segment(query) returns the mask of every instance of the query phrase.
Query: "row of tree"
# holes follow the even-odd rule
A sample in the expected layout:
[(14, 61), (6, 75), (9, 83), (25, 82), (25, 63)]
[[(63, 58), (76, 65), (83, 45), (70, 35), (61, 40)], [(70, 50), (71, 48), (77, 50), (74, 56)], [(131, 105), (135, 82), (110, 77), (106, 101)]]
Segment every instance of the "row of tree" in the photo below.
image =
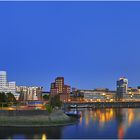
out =
[(8, 106), (12, 104), (16, 104), (17, 102), (13, 94), (11, 93), (7, 93), (1, 92), (0, 95), (0, 106)]

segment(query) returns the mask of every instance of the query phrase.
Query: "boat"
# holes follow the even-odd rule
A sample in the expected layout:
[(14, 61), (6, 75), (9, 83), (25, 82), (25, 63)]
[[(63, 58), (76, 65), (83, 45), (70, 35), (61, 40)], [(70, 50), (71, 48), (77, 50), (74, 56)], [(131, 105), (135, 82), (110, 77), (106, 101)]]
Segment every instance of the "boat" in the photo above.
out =
[(71, 117), (73, 117), (80, 118), (81, 116), (81, 112), (79, 111), (67, 111), (63, 113), (65, 113), (65, 114)]

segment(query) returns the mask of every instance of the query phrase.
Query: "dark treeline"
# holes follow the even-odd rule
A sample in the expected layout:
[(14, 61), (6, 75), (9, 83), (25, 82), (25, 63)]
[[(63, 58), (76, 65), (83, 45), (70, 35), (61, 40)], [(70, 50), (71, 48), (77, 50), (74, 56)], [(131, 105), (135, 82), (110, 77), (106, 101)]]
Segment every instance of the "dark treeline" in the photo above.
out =
[(13, 94), (11, 93), (7, 93), (1, 92), (0, 95), (0, 107), (3, 107), (1, 106), (5, 107), (9, 106), (13, 104), (16, 104), (17, 102)]

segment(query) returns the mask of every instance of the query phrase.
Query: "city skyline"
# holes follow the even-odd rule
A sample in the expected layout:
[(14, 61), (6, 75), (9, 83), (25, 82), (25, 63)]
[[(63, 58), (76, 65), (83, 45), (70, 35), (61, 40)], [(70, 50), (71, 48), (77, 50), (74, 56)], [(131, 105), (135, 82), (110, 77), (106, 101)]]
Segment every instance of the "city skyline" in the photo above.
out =
[[(26, 85), (28, 84), (24, 85), (16, 85), (16, 81), (14, 81), (8, 82), (9, 78), (8, 80), (7, 73), (7, 71), (1, 71), (0, 69), (1, 83), (0, 84), (2, 84), (1, 86), (3, 87), (3, 83), (5, 88), (6, 86), (6, 89), (9, 85), (10, 83), (11, 85), (10, 86), (13, 88), (13, 86), (22, 87), (36, 87), (39, 85), (32, 85), (30, 84)], [(71, 87), (71, 89), (86, 90), (106, 90), (104, 89), (108, 90), (112, 90), (113, 89), (108, 89), (110, 88), (100, 86), (100, 87), (93, 88), (89, 89), (85, 89), (81, 88), (82, 89), (75, 87)], [(116, 85), (115, 86), (119, 85), (118, 84), (118, 80), (119, 81), (123, 79), (125, 79), (127, 82), (127, 87), (130, 88), (136, 88), (134, 89), (139, 88), (140, 88), (140, 86), (138, 85), (133, 86), (135, 87), (129, 86), (128, 78), (127, 80), (126, 77), (119, 77), (116, 81)], [(63, 86), (64, 78), (63, 76), (58, 76), (54, 79), (56, 80), (58, 78), (59, 79), (60, 78), (61, 80), (61, 77), (63, 82), (62, 83)], [(50, 91), (51, 87), (52, 87), (55, 82), (53, 82), (51, 81), (50, 85), (49, 89), (50, 88), (48, 91)], [(45, 92), (45, 87), (41, 86), (39, 86), (43, 89), (44, 89)], [(114, 89), (115, 92), (117, 90), (117, 86), (116, 89)], [(68, 86), (69, 87), (68, 85), (64, 85), (64, 86)], [(127, 88), (126, 91), (127, 93)]]
[(135, 87), (140, 85), (140, 62), (138, 61), (139, 53), (139, 30), (140, 16), (139, 18), (140, 6), (139, 2), (104, 2), (40, 2), (1, 2), (0, 9), (0, 16), (1, 20), (0, 27), (0, 48), (2, 53), (0, 56), (1, 62), (0, 69), (7, 71), (9, 79), (16, 81), (17, 85), (37, 85), (42, 86), (48, 91), (50, 87), (50, 84), (56, 76), (64, 76), (66, 81), (72, 87), (83, 89), (91, 89), (99, 87), (106, 87), (115, 90), (116, 88), (116, 80), (123, 75), (129, 79), (129, 85)]

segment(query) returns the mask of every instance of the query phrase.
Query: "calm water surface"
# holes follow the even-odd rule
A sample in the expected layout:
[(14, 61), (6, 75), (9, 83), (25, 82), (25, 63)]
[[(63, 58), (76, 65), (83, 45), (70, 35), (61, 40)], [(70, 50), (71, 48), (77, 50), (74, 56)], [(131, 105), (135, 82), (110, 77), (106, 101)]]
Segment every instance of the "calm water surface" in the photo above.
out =
[(111, 138), (119, 139), (128, 138), (132, 138), (132, 139), (136, 138), (140, 138), (140, 109), (80, 109), (81, 113), (82, 111), (82, 116), (77, 124), (66, 126), (61, 127), (37, 128), (5, 128), (0, 127), (0, 138), (3, 139), (3, 138), (10, 139), (41, 139), (45, 140), (46, 138), (51, 139), (49, 138), (58, 139), (68, 139), (66, 138), (72, 139), (77, 138), (81, 139), (83, 138), (90, 139), (90, 138), (94, 139), (101, 138), (101, 139), (106, 138), (106, 139)]

